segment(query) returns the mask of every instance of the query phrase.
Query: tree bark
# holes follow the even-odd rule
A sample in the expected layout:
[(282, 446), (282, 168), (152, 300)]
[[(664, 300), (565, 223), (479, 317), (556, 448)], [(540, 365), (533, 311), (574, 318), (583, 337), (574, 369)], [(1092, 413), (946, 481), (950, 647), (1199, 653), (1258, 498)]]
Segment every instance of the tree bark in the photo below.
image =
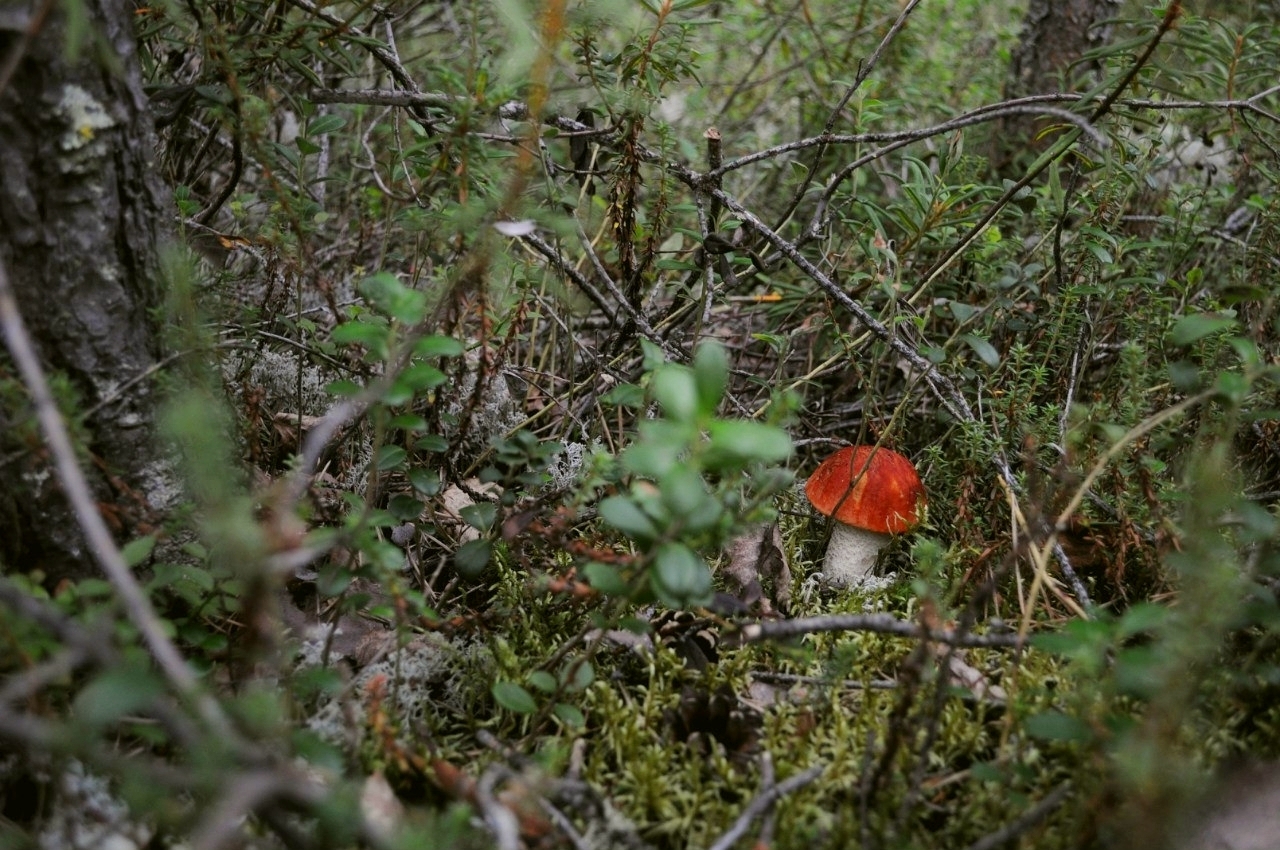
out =
[[(1095, 62), (1080, 62), (1086, 53), (1106, 44), (1111, 38), (1111, 27), (1104, 23), (1119, 11), (1121, 0), (1031, 0), (1023, 22), (1018, 44), (1013, 52), (1005, 88), (1006, 100), (1037, 94), (1072, 91), (1087, 87), (1096, 81), (1099, 67)], [(996, 136), (994, 161), (998, 170), (1004, 171), (1022, 151), (1036, 152), (1046, 146), (1035, 138), (1047, 125), (1060, 120), (1019, 113), (1004, 119)]]
[[(0, 77), (0, 260), (5, 263), (24, 319), (48, 374), (74, 390), (74, 405), (65, 406), (103, 513), (120, 537), (128, 537), (149, 521), (152, 509), (172, 502), (172, 472), (155, 444), (156, 396), (149, 372), (159, 356), (160, 252), (168, 226), (169, 200), (153, 166), (154, 130), (143, 90), (130, 4), (120, 0), (81, 0), (76, 5), (87, 18), (87, 37), (68, 51), (65, 3), (29, 5), (54, 8), (45, 18), (8, 8), (0, 19), (0, 75), (13, 71), (7, 81)], [(42, 570), (49, 581), (89, 574), (94, 566), (39, 440), (26, 395), (6, 354), (0, 354), (0, 564), (11, 570)]]

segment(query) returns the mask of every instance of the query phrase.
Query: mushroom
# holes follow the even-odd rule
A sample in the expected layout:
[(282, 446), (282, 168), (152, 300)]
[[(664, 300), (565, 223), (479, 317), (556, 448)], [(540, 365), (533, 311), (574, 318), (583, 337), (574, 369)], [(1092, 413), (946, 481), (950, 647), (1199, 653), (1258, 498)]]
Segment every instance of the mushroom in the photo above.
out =
[(891, 534), (906, 532), (919, 524), (927, 505), (922, 482), (909, 459), (891, 450), (872, 446), (851, 446), (840, 450), (823, 462), (808, 480), (805, 493), (816, 510), (834, 520), (823, 568), (824, 579), (831, 585), (845, 587), (858, 583), (873, 570), (879, 550), (889, 542)]

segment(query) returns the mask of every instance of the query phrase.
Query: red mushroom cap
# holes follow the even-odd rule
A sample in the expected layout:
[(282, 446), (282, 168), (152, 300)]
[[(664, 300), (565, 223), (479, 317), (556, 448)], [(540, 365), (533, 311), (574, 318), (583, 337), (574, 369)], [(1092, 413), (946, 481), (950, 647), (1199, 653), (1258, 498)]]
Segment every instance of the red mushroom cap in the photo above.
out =
[(808, 480), (805, 490), (809, 500), (818, 511), (842, 523), (878, 533), (901, 533), (913, 528), (920, 520), (926, 501), (923, 485), (912, 463), (902, 455), (883, 447), (858, 446), (843, 448), (823, 462)]

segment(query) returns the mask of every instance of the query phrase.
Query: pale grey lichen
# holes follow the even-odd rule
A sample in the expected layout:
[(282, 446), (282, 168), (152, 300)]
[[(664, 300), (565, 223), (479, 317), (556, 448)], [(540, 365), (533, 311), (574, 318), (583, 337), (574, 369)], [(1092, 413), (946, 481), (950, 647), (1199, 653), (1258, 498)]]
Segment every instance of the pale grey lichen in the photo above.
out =
[[(268, 416), (284, 413), (301, 415), (305, 417), (322, 417), (340, 401), (327, 390), (328, 384), (342, 377), (308, 361), (298, 351), (264, 348), (228, 351), (221, 361), (221, 369), (233, 398), (239, 398), (247, 388), (261, 388), (263, 413)], [(362, 489), (373, 457), (372, 440), (365, 434), (354, 438), (347, 448), (348, 460), (334, 477), (341, 489)]]
[(223, 358), (223, 370), (234, 391), (240, 391), (246, 386), (259, 386), (265, 391), (265, 402), (273, 413), (281, 411), (299, 412), (307, 416), (322, 416), (334, 402), (334, 397), (325, 389), (334, 378), (313, 364), (304, 361), (296, 354), (263, 348), (243, 351), (238, 350), (230, 352)]
[(453, 440), (463, 419), (468, 419), (462, 450), (465, 456), (477, 456), (487, 451), (492, 441), (516, 431), (527, 418), (519, 402), (512, 393), (506, 377), (501, 371), (492, 375), (481, 389), (479, 398), (473, 401), (481, 363), (479, 354), (473, 350), (464, 355), (466, 368), (452, 393), (441, 392), (445, 414), (445, 436)]
[(116, 122), (107, 112), (104, 106), (88, 92), (79, 86), (72, 84), (68, 84), (63, 87), (62, 97), (56, 108), (59, 115), (64, 118), (68, 125), (68, 129), (59, 140), (60, 147), (65, 151), (79, 150), (93, 142), (98, 132), (115, 126)]
[(1224, 135), (1210, 137), (1193, 132), (1187, 125), (1170, 122), (1163, 125), (1155, 132), (1146, 134), (1131, 129), (1127, 134), (1131, 142), (1151, 160), (1143, 175), (1150, 186), (1160, 191), (1166, 191), (1183, 184), (1198, 184), (1202, 186), (1221, 186), (1229, 183), (1240, 161), (1239, 155), (1232, 147)]
[[(382, 690), (382, 704), (397, 724), (402, 745), (409, 744), (416, 731), (433, 726), (432, 719), (442, 714), (463, 717), (470, 716), (472, 706), (492, 680), (495, 663), (490, 650), (482, 643), (471, 640), (452, 641), (438, 634), (425, 634), (383, 659), (367, 665), (357, 674), (346, 695), (326, 702), (305, 722), (308, 728), (323, 739), (335, 744), (349, 743), (354, 730), (361, 729), (374, 687)], [(319, 653), (304, 648), (301, 655), (304, 663), (318, 663)]]
[(143, 492), (152, 508), (161, 511), (167, 511), (177, 506), (185, 494), (182, 477), (177, 467), (175, 458), (162, 454), (140, 470), (139, 480)]
[(566, 490), (574, 488), (584, 476), (596, 451), (603, 447), (598, 441), (593, 441), (589, 444), (578, 442), (564, 442), (562, 451), (555, 456), (547, 470), (550, 477), (549, 487), (556, 490)]
[(47, 850), (134, 850), (149, 845), (154, 831), (151, 827), (135, 820), (124, 803), (111, 790), (107, 780), (88, 772), (82, 763), (71, 759), (56, 779), (55, 794), (51, 809), (36, 838), (38, 846)]

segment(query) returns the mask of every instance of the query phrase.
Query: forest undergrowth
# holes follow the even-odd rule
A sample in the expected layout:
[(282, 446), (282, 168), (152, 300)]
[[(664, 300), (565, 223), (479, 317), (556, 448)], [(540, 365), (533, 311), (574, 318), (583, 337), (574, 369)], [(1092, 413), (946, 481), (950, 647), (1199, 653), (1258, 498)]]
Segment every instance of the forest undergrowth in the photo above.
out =
[[(1088, 86), (1010, 101), (1001, 97), (1021, 8), (1006, 2), (717, 3), (694, 0), (405, 5), (222, 0), (139, 6), (135, 19), (183, 249), (171, 258), (167, 435), (185, 470), (190, 502), (162, 531), (124, 546), (171, 640), (200, 678), (199, 694), (180, 694), (150, 662), (106, 582), (6, 584), (8, 670), (41, 670), (60, 645), (110, 644), (78, 675), (26, 681), (22, 713), (48, 725), (51, 762), (13, 754), (6, 773), (48, 788), (29, 822), (6, 811), (0, 839), (25, 847), (70, 796), (50, 763), (100, 775), (147, 837), (188, 846), (571, 847), (1193, 847), (1239, 822), (1230, 788), (1280, 782), (1279, 414), (1280, 94), (1274, 80), (1280, 30), (1261, 7), (1198, 15), (1178, 4), (1124, 4), (1109, 45), (1084, 59)], [(890, 448), (912, 459), (928, 494), (923, 525), (890, 541), (873, 576), (853, 587), (831, 587), (819, 577), (830, 525), (809, 507), (802, 483), (825, 457), (848, 444)], [(1015, 158), (996, 166), (1006, 118), (1036, 117)]]

